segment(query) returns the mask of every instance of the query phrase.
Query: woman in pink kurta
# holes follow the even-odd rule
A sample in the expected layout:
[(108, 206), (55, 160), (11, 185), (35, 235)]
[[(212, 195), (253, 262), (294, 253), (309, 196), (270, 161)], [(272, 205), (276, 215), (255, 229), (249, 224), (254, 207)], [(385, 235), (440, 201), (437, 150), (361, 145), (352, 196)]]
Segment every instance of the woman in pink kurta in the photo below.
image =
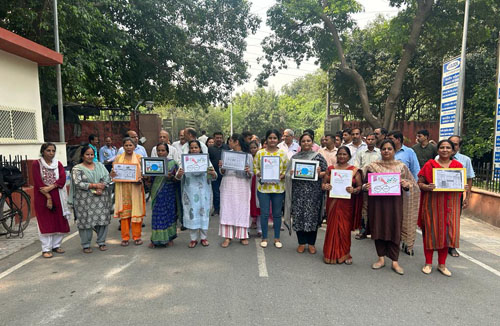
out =
[(68, 219), (70, 215), (67, 204), (67, 195), (65, 187), (66, 179), (65, 171), (63, 166), (58, 160), (54, 158), (56, 149), (55, 145), (51, 143), (44, 143), (41, 148), (40, 152), (42, 157), (38, 160), (34, 161), (32, 166), (34, 185), (34, 205), (37, 218), (40, 240), (42, 244), (42, 254), (44, 258), (51, 258), (53, 252), (64, 254), (64, 250), (60, 247), (64, 234), (69, 233), (69, 226)]
[(225, 248), (229, 246), (231, 240), (235, 237), (239, 239), (243, 245), (248, 245), (248, 229), (250, 226), (250, 207), (252, 171), (252, 156), (248, 153), (249, 149), (242, 136), (238, 134), (233, 134), (229, 140), (229, 146), (234, 151), (247, 153), (247, 165), (244, 171), (238, 171), (222, 169), (223, 162), (219, 161), (220, 171), (223, 176), (221, 183), (220, 190), (221, 199), (219, 235), (225, 239), (221, 246)]

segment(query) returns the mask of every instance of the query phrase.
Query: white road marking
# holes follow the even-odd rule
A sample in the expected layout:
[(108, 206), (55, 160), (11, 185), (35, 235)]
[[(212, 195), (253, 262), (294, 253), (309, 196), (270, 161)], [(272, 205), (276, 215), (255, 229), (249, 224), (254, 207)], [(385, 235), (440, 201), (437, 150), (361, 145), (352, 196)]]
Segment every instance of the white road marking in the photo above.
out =
[(256, 238), (255, 241), (256, 246), (257, 250), (257, 257), (259, 273), (259, 277), (268, 277), (268, 273), (266, 263), (265, 254), (263, 249), (260, 245), (260, 239)]
[[(500, 277), (500, 271), (499, 271), (488, 265), (462, 252), (457, 249), (457, 252), (464, 258), (474, 263), (483, 268)], [(421, 229), (416, 231), (421, 235), (422, 235)]]
[[(37, 258), (41, 257), (41, 253), (37, 253), (12, 267), (8, 269), (0, 274), (0, 280), (22, 267), (31, 262)], [(62, 243), (63, 243), (71, 239), (77, 235), (78, 235), (78, 231), (77, 231), (63, 239)]]

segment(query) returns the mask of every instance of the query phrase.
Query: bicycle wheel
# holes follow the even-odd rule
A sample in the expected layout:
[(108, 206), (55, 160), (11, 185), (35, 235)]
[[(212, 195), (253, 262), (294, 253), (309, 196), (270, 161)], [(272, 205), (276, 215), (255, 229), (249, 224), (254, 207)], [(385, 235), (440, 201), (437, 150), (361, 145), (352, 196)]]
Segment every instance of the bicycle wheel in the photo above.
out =
[(18, 234), (22, 231), (26, 229), (29, 224), (30, 219), (31, 215), (31, 204), (29, 195), (21, 189), (18, 189), (12, 192), (11, 196), (3, 196), (0, 200), (0, 207), (2, 211), (2, 216), (3, 216), (1, 221), (3, 226), (9, 233), (14, 234)]

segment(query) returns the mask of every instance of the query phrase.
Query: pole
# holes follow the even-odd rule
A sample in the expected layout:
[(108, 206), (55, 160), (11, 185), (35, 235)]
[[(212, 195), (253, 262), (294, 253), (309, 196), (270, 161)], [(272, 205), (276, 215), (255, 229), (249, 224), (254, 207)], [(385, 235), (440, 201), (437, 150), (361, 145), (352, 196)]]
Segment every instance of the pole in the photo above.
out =
[(326, 114), (325, 121), (327, 121), (330, 113), (330, 71), (328, 68), (327, 73), (327, 82), (326, 99)]
[(497, 130), (497, 125), (500, 120), (500, 98), (499, 94), (500, 90), (500, 32), (498, 33), (497, 56), (496, 78), (495, 85), (496, 83), (495, 92), (495, 110), (494, 108), (495, 116), (494, 122), (493, 153), (493, 177), (495, 177), (500, 169), (500, 163), (497, 158), (500, 152), (497, 146), (497, 136), (500, 136), (500, 131)]
[(462, 134), (463, 115), (464, 107), (463, 109), (464, 99), (465, 73), (466, 59), (466, 47), (467, 35), (469, 12), (469, 0), (466, 0), (465, 5), (464, 20), (463, 33), (461, 53), (460, 72), (459, 77), (459, 82), (457, 96), (457, 104), (456, 115), (455, 119), (454, 132), (457, 136)]
[(233, 135), (233, 106), (231, 103), (230, 108), (230, 134)]
[[(61, 64), (57, 64), (56, 68), (57, 84), (57, 96), (58, 110), (59, 132), (59, 142), (65, 142), (64, 125), (64, 117), (63, 106), (62, 89), (61, 68)], [(54, 22), (54, 31), (55, 47), (55, 51), (59, 53), (60, 52), (59, 45), (58, 21), (57, 6), (57, 0), (53, 0)]]

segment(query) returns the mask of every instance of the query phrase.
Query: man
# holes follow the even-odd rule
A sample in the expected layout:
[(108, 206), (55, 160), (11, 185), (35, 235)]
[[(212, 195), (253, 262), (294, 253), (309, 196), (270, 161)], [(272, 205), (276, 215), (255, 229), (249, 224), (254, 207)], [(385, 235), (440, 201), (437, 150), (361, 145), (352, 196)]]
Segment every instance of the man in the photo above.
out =
[(326, 137), (324, 136), (322, 136), (320, 140), (320, 147), (322, 148), (326, 147)]
[(342, 132), (338, 132), (335, 136), (335, 146), (337, 149), (341, 147), (342, 145), (342, 140), (343, 142), (342, 136)]
[(331, 134), (327, 134), (324, 136), (325, 140), (325, 147), (321, 148), (318, 152), (324, 157), (327, 162), (328, 166), (333, 166), (337, 163), (337, 159), (336, 157), (337, 153), (337, 149), (335, 145), (335, 136)]
[(403, 144), (404, 139), (403, 134), (399, 131), (392, 131), (388, 133), (388, 138), (393, 141), (396, 147), (395, 159), (401, 161), (407, 166), (414, 177), (416, 182), (418, 179), (418, 175), (420, 168), (417, 157), (415, 153), (412, 149), (408, 147)]
[(199, 141), (206, 144), (206, 142), (208, 138), (208, 136), (206, 136), (206, 132), (207, 131), (203, 130), (201, 131), (202, 135), (199, 137), (198, 138)]
[(342, 135), (343, 141), (343, 145), (347, 145), (351, 143), (352, 139), (351, 133), (351, 129), (349, 128), (347, 128), (343, 130)]
[(213, 134), (214, 142), (214, 146), (210, 147), (208, 151), (211, 162), (218, 176), (217, 179), (212, 181), (213, 201), (214, 210), (213, 214), (218, 216), (220, 209), (220, 186), (222, 178), (219, 168), (219, 162), (221, 159), (223, 150), (229, 150), (229, 147), (223, 143), (223, 132), (216, 132)]
[[(463, 154), (459, 153), (461, 146), (463, 143), (461, 137), (457, 135), (452, 135), (447, 139), (454, 144), (455, 153), (453, 158), (460, 162), (465, 169), (466, 167), (466, 175), (468, 188), (466, 192), (462, 207), (464, 210), (468, 207), (471, 194), (472, 183), (472, 179), (476, 176), (472, 166), (471, 159), (467, 156)], [(459, 255), (455, 248), (450, 247), (448, 250), (449, 254), (454, 257), (458, 257)]]
[(93, 134), (90, 134), (88, 138), (89, 140), (89, 146), (93, 149), (94, 153), (94, 157), (93, 161), (96, 162), (98, 162), (98, 150), (97, 148), (99, 144), (99, 140), (97, 136)]
[(376, 147), (379, 148), (382, 141), (386, 139), (387, 137), (388, 132), (387, 129), (383, 128), (376, 128), (374, 131), (374, 133), (377, 139), (376, 143)]
[(351, 154), (351, 157), (350, 164), (354, 164), (354, 158), (358, 150), (366, 147), (367, 145), (362, 140), (361, 129), (359, 128), (354, 128), (352, 129), (351, 130), (351, 143), (350, 143), (346, 145), (349, 149)]
[[(383, 159), (381, 157), (380, 149), (375, 146), (377, 139), (374, 133), (370, 133), (366, 138), (366, 148), (362, 148), (357, 151), (354, 161), (354, 166), (360, 169), (362, 169), (369, 164), (375, 161)], [(359, 232), (355, 237), (357, 240), (365, 239), (367, 236), (366, 228), (368, 224), (367, 207), (368, 201), (368, 194), (365, 192), (363, 192), (363, 202), (361, 228)]]
[(282, 149), (286, 152), (289, 160), (294, 154), (298, 152), (300, 147), (298, 143), (294, 141), (294, 131), (290, 129), (286, 129), (283, 133), (283, 139), (285, 140), (278, 144), (278, 148)]
[(182, 153), (182, 147), (186, 141), (184, 135), (184, 129), (182, 129), (178, 132), (178, 136), (179, 140), (174, 142), (172, 145), (172, 146), (176, 148), (179, 154)]
[[(304, 132), (304, 134), (309, 134), (312, 138), (313, 140), (313, 144), (312, 149), (314, 152), (318, 152), (320, 148), (320, 146), (314, 142), (314, 136), (315, 134), (313, 130), (311, 129), (305, 129)], [(299, 150), (300, 152), (300, 148), (299, 146)]]
[[(184, 154), (188, 154), (189, 152), (189, 142), (193, 140), (197, 140), (197, 133), (195, 129), (193, 128), (185, 128), (184, 131), (184, 136), (185, 142), (182, 146), (181, 153)], [(200, 142), (202, 153), (208, 153), (208, 148), (205, 143)]]
[[(124, 136), (127, 137), (131, 138), (134, 143), (136, 146), (134, 150), (135, 153), (139, 154), (143, 157), (148, 157), (148, 155), (144, 147), (138, 143), (140, 141), (136, 132), (132, 130), (128, 130)], [(118, 154), (120, 154), (124, 153), (124, 151), (123, 146), (119, 148)]]
[(437, 149), (435, 145), (431, 144), (429, 141), (429, 133), (427, 129), (422, 129), (417, 132), (417, 144), (411, 147), (416, 153), (420, 168), (422, 168), (427, 161), (436, 157), (437, 153)]
[(252, 132), (248, 131), (243, 131), (242, 133), (242, 137), (243, 137), (246, 143), (250, 143), (252, 140), (254, 136)]
[(112, 167), (112, 164), (117, 154), (117, 150), (115, 146), (112, 145), (112, 140), (109, 136), (105, 138), (105, 146), (101, 147), (99, 154), (99, 158), (101, 163), (103, 163), (108, 171), (111, 171)]
[[(168, 156), (167, 157), (168, 159), (172, 159), (179, 164), (180, 162), (180, 155), (176, 148), (169, 144), (169, 133), (165, 130), (161, 130), (159, 134), (159, 142), (167, 144), (169, 152)], [(156, 146), (154, 146), (151, 153), (151, 157), (158, 157), (157, 152)]]

